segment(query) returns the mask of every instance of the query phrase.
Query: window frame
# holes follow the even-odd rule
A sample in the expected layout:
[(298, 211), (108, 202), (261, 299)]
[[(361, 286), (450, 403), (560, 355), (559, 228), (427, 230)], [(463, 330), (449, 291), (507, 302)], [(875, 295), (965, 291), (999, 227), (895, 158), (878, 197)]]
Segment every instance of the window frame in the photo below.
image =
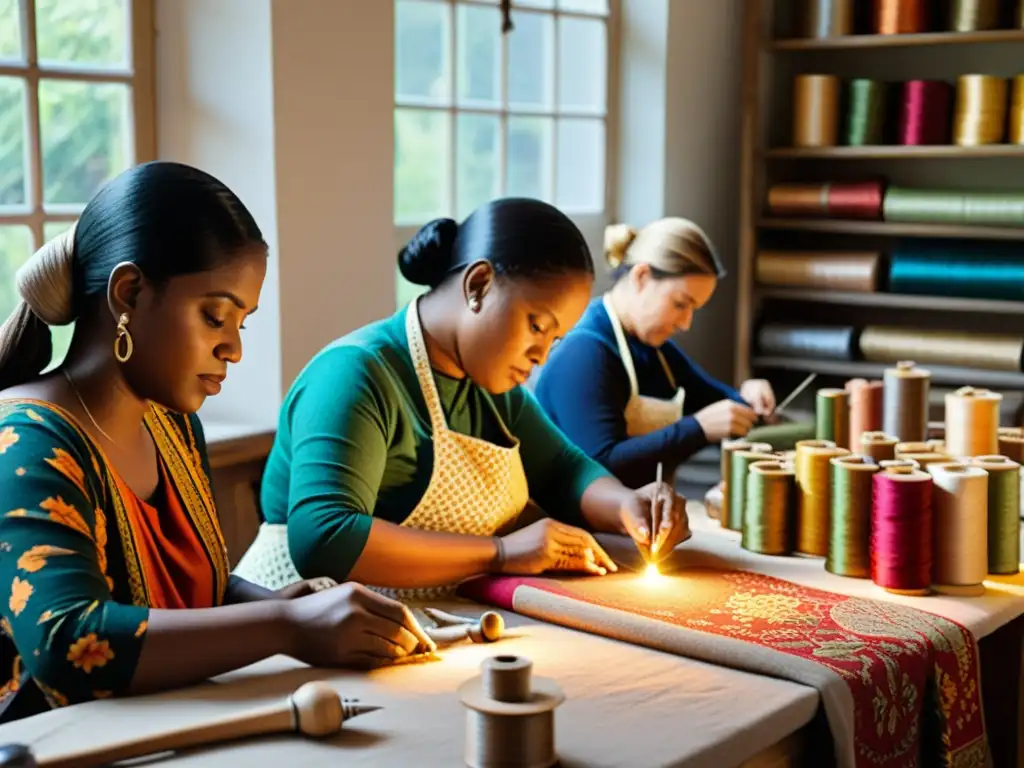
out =
[[(457, 219), (457, 119), (460, 114), (496, 115), (500, 120), (498, 178), (504, 195), (507, 160), (507, 122), (509, 117), (550, 117), (556, 121), (560, 118), (602, 119), (604, 124), (604, 188), (602, 192), (602, 210), (579, 212), (568, 210), (564, 211), (581, 229), (589, 242), (601, 241), (604, 227), (609, 223), (615, 204), (614, 190), (618, 171), (617, 165), (618, 121), (620, 0), (607, 0), (609, 12), (605, 15), (559, 10), (557, 0), (552, 0), (553, 8), (537, 8), (512, 2), (512, 22), (514, 26), (517, 12), (545, 15), (555, 19), (555, 34), (553, 70), (554, 84), (551, 109), (511, 109), (507, 103), (508, 87), (508, 44), (501, 45), (501, 105), (497, 107), (459, 105), (455, 88), (458, 80), (457, 31), (457, 9), (459, 5), (494, 9), (500, 7), (498, 0), (406, 0), (412, 2), (449, 5), (450, 11), (448, 45), (448, 55), (452, 68), (450, 75), (452, 88), (450, 103), (443, 105), (398, 97), (397, 93), (393, 93), (393, 110), (410, 109), (447, 113), (449, 117), (447, 134), (448, 154), (446, 201), (449, 216)], [(579, 110), (561, 110), (558, 106), (558, 83), (559, 45), (557, 39), (557, 21), (559, 17), (603, 20), (606, 26), (606, 73), (604, 114)], [(396, 251), (405, 245), (426, 221), (412, 222), (398, 220), (393, 209), (392, 214)], [(557, 189), (557, 131), (553, 147), (552, 190)]]
[(38, 59), (36, 25), (36, 0), (19, 0), (23, 62), (0, 61), (0, 76), (25, 80), (26, 148), (28, 199), (23, 212), (14, 213), (0, 209), (0, 226), (28, 226), (31, 231), (35, 249), (45, 243), (44, 226), (48, 223), (74, 223), (82, 212), (75, 206), (51, 206), (48, 211), (44, 203), (44, 181), (38, 86), (41, 79), (81, 82), (126, 84), (131, 90), (131, 106), (133, 151), (130, 165), (155, 160), (157, 151), (155, 75), (155, 0), (127, 0), (130, 11), (130, 28), (127, 43), (130, 55), (128, 69), (120, 70), (70, 65), (40, 65)]

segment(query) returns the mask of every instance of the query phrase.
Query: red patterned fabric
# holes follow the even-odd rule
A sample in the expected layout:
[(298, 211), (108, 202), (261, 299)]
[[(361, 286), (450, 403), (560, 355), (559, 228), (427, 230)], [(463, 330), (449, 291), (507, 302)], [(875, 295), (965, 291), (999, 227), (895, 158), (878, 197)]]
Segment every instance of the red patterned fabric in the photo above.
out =
[[(933, 614), (882, 601), (846, 597), (754, 573), (716, 570), (693, 570), (653, 584), (631, 574), (598, 578), (543, 578), (487, 577), (466, 582), (459, 591), (465, 597), (548, 621), (637, 642), (635, 631), (628, 639), (616, 628), (622, 611), (651, 622), (650, 635), (659, 637), (654, 647), (686, 654), (686, 637), (694, 633), (729, 638), (822, 665), (844, 681), (853, 699), (853, 753), (857, 768), (909, 768), (919, 766), (949, 766), (953, 768), (980, 768), (987, 764), (988, 748), (982, 709), (977, 645), (971, 633), (959, 624)], [(748, 664), (732, 647), (714, 662), (764, 672), (764, 664)], [(592, 608), (583, 622), (566, 600), (609, 609), (595, 620)]]

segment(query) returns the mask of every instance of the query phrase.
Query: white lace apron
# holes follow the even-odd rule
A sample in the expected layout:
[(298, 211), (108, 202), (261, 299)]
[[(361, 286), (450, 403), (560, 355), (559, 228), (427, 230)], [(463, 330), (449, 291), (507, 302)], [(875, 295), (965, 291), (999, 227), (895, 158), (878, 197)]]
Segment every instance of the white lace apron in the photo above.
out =
[[(510, 445), (505, 447), (449, 430), (440, 400), (419, 321), (418, 300), (408, 306), (406, 321), (407, 341), (417, 377), (431, 421), (434, 457), (430, 481), (420, 501), (401, 526), (420, 530), (490, 536), (520, 514), (529, 501), (528, 485), (521, 459), (519, 442), (494, 412)], [(264, 524), (252, 546), (234, 571), (238, 575), (272, 590), (301, 579), (288, 553), (286, 526)], [(430, 599), (451, 595), (457, 584), (434, 588), (414, 590), (375, 589), (383, 594), (403, 600)]]

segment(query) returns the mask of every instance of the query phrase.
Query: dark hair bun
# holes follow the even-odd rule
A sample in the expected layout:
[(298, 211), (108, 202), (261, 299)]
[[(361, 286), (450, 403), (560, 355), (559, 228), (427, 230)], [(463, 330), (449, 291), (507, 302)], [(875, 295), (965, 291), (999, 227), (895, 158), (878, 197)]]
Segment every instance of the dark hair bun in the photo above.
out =
[(457, 222), (451, 219), (444, 218), (433, 220), (422, 227), (399, 253), (398, 258), (400, 271), (404, 278), (412, 283), (434, 288), (441, 284), (451, 268), (454, 246), (459, 230)]

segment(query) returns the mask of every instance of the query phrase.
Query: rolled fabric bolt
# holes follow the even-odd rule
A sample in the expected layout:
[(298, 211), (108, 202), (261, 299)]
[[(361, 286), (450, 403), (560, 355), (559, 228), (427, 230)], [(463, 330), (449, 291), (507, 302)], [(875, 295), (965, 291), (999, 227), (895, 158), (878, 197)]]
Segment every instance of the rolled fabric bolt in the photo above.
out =
[(468, 639), (475, 643), (488, 643), (497, 641), (502, 637), (504, 630), (504, 621), (501, 615), (492, 611), (488, 611), (475, 622), (454, 624), (447, 626), (423, 628), (425, 632), (439, 647), (450, 645)]

